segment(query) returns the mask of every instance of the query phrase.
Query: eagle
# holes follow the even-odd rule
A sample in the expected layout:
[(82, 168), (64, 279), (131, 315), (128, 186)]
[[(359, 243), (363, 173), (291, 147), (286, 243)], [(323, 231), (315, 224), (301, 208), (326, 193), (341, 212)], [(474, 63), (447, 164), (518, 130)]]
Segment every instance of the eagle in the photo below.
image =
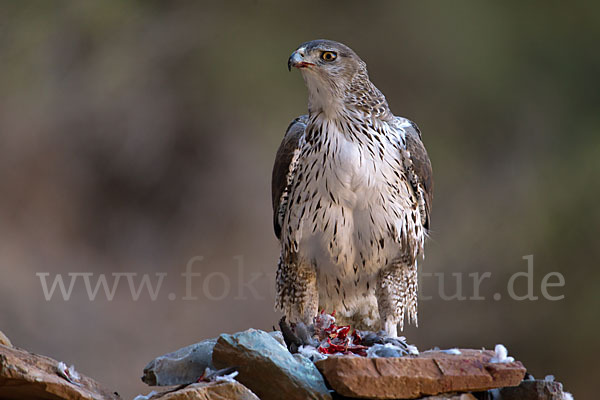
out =
[(405, 118), (393, 115), (384, 96), (370, 80), (365, 63), (354, 51), (342, 43), (320, 39), (301, 44), (289, 57), (287, 69), (298, 68), (308, 89), (308, 113), (295, 118), (288, 127), (277, 152), (272, 175), (272, 197), (274, 230), (281, 248), (276, 278), (276, 308), (282, 310), (289, 321), (312, 324), (319, 311), (335, 312), (338, 322), (348, 323), (359, 329), (382, 330), (390, 337), (396, 337), (399, 329), (404, 329), (405, 314), (410, 322), (417, 324), (417, 259), (423, 255), (424, 243), (429, 229), (433, 187), (431, 164), (416, 124)]

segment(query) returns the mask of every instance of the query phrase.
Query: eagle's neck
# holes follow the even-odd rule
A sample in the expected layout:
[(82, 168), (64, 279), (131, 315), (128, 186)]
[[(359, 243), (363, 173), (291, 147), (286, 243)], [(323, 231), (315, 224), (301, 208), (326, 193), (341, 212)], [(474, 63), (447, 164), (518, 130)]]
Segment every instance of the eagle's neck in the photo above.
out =
[(309, 115), (315, 115), (322, 114), (327, 118), (332, 119), (336, 119), (343, 110), (345, 106), (343, 93), (341, 88), (337, 86), (334, 82), (313, 73), (303, 74), (308, 90), (308, 105)]
[(381, 122), (389, 122), (394, 117), (390, 110), (385, 97), (369, 79), (365, 71), (356, 75), (350, 85), (342, 86), (333, 81), (316, 74), (308, 73), (303, 75), (308, 88), (308, 104), (309, 116), (319, 116), (334, 122), (356, 118), (365, 121), (377, 120)]
[(394, 117), (390, 110), (386, 99), (382, 92), (371, 82), (365, 70), (365, 71), (356, 75), (353, 80), (349, 88), (346, 92), (344, 101), (347, 108), (356, 110), (363, 113), (373, 119), (376, 120), (389, 123)]

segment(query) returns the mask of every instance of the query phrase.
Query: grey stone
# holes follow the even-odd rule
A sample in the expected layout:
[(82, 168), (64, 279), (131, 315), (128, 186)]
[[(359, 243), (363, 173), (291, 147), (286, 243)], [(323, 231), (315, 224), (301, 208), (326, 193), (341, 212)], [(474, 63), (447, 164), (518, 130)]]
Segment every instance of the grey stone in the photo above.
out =
[(204, 372), (207, 367), (212, 368), (212, 352), (217, 340), (213, 338), (182, 348), (174, 352), (158, 357), (150, 362), (144, 369), (143, 374), (142, 381), (151, 386), (169, 386), (192, 383), (197, 381)]
[(490, 393), (490, 398), (494, 400), (564, 400), (564, 396), (563, 387), (561, 383), (550, 380), (523, 380), (518, 387), (506, 387), (489, 391)]
[(331, 399), (331, 395), (326, 386), (322, 376), (312, 362), (299, 354), (293, 355), (282, 345), (268, 333), (263, 331), (251, 329), (231, 335), (225, 334), (220, 336), (213, 351), (213, 365), (218, 368), (236, 367), (239, 372), (237, 379), (263, 400), (278, 399), (302, 400), (307, 399)]
[[(214, 346), (217, 342), (217, 338), (212, 338), (185, 347), (168, 354), (158, 357), (146, 365), (143, 372), (142, 381), (151, 386), (168, 386), (193, 383), (202, 375), (207, 367), (213, 369), (212, 360), (212, 353)], [(286, 346), (281, 331), (273, 331), (268, 334), (284, 346)]]

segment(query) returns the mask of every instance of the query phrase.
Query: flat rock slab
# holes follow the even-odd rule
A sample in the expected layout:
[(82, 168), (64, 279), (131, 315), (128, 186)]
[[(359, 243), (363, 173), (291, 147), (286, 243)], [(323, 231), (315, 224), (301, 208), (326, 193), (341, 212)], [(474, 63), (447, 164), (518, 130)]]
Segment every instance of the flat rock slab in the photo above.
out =
[(58, 361), (47, 357), (38, 355), (19, 349), (0, 345), (0, 398), (42, 400), (118, 400), (119, 396), (104, 389), (95, 381), (81, 374), (77, 385), (60, 376), (58, 372)]
[(239, 400), (260, 400), (257, 396), (239, 382), (234, 381), (232, 382), (222, 382), (204, 383), (204, 382), (192, 384), (182, 389), (176, 391), (166, 392), (152, 396), (149, 400)]
[(394, 358), (374, 358), (343, 356), (331, 356), (315, 363), (331, 387), (338, 393), (344, 396), (356, 398), (387, 399), (413, 399), (425, 396), (451, 392), (484, 391), (490, 389), (509, 386), (518, 386), (524, 377), (526, 370), (520, 362), (504, 363), (490, 363), (491, 358), (496, 354), (492, 351), (461, 349), (461, 355), (448, 354), (441, 351), (429, 351), (413, 357), (409, 356)]

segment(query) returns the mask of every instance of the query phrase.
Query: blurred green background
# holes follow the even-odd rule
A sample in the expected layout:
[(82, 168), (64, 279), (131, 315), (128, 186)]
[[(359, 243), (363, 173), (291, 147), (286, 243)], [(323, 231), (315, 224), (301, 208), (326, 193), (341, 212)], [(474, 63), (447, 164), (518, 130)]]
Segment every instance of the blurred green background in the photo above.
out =
[[(599, 259), (600, 189), (600, 6), (593, 2), (434, 1), (402, 2), (247, 2), (75, 1), (69, 2), (1, 1), (0, 20), (0, 327), (15, 345), (65, 361), (127, 397), (150, 391), (139, 379), (143, 366), (156, 356), (208, 337), (251, 328), (271, 329), (280, 316), (273, 311), (274, 277), (278, 248), (271, 226), (270, 173), (275, 152), (289, 121), (306, 110), (306, 91), (299, 73), (286, 71), (287, 56), (303, 41), (324, 37), (347, 43), (367, 62), (372, 81), (384, 92), (393, 111), (418, 122), (432, 160), (436, 184), (432, 230), (421, 272), (446, 272), (446, 293), (453, 293), (451, 273), (462, 273), (464, 294), (472, 294), (470, 273), (492, 272), (479, 291), (487, 300), (446, 301), (437, 294), (436, 278), (424, 279), (422, 288), (432, 299), (420, 303), (420, 327), (404, 331), (409, 341), (424, 349), (435, 347), (491, 347), (500, 342), (538, 378), (552, 373), (578, 398), (592, 398), (597, 391), (600, 320)], [(134, 301), (124, 281), (110, 302), (101, 294), (92, 302), (80, 281), (68, 302), (57, 296), (46, 302), (36, 272), (63, 273), (169, 273), (155, 302), (145, 295)], [(522, 257), (533, 253), (536, 301), (514, 301), (506, 295), (507, 280), (528, 265)], [(566, 286), (549, 290), (552, 295), (566, 295), (562, 301), (542, 299), (539, 285), (546, 273), (562, 272)], [(196, 301), (182, 300), (186, 287), (181, 275), (193, 256), (204, 256), (193, 268), (204, 275), (193, 280)], [(258, 296), (246, 287), (242, 296), (234, 289), (251, 279)], [(525, 282), (518, 279), (517, 293), (527, 291)]]

